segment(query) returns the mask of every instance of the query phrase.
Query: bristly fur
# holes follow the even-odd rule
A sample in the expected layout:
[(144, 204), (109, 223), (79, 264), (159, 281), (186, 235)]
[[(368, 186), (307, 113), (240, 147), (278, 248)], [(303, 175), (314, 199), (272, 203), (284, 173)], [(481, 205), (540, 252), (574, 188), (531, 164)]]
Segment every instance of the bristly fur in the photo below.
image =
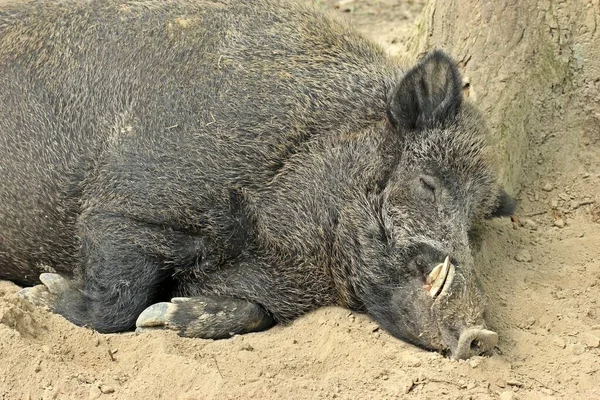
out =
[[(352, 29), (307, 6), (276, 0), (228, 1), (188, 0), (168, 1), (49, 1), (24, 1), (0, 7), (0, 267), (0, 278), (35, 284), (42, 263), (71, 278), (72, 289), (60, 294), (52, 308), (74, 322), (108, 333), (132, 328), (138, 315), (150, 304), (176, 296), (225, 296), (258, 304), (281, 323), (320, 306), (337, 304), (368, 312), (394, 335), (427, 348), (451, 348), (463, 327), (483, 324), (483, 304), (476, 282), (467, 234), (474, 219), (511, 212), (510, 200), (499, 187), (486, 150), (484, 124), (479, 114), (462, 98), (458, 68), (447, 55), (435, 51), (408, 72), (400, 70), (380, 49)], [(422, 288), (425, 275), (448, 254), (459, 268), (454, 291), (445, 302), (433, 303)]]

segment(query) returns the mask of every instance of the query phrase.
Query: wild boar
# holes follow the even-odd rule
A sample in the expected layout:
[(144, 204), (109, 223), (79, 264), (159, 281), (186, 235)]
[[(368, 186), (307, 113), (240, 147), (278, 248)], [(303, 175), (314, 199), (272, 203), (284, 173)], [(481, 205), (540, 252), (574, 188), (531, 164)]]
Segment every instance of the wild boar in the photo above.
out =
[(74, 323), (104, 332), (157, 328), (174, 329), (188, 337), (221, 338), (285, 323), (321, 306), (338, 305), (367, 313), (394, 337), (459, 358), (488, 351), (496, 344), (497, 334), (485, 328), (483, 297), (475, 271), (468, 231), (477, 220), (511, 214), (515, 203), (498, 184), (482, 115), (463, 98), (461, 79), (456, 63), (444, 53), (435, 50), (406, 71), (380, 49), (344, 23), (305, 5), (279, 0), (226, 1), (190, 0), (29, 1), (1, 6), (0, 21), (0, 278), (27, 284), (43, 283), (20, 292), (22, 297), (47, 306)]

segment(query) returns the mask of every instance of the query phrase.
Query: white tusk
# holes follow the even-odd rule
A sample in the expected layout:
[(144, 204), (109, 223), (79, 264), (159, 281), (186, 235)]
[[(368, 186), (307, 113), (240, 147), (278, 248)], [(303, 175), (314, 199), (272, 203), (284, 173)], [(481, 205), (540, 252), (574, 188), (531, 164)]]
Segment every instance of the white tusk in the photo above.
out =
[(426, 283), (429, 285), (431, 285), (437, 278), (443, 266), (443, 264), (439, 264), (431, 271), (427, 278)]
[(455, 276), (455, 269), (454, 265), (450, 264), (450, 266), (447, 277), (442, 290), (440, 294), (440, 297), (445, 295), (448, 291), (452, 283)]
[(432, 297), (436, 297), (438, 293), (442, 288), (446, 279), (449, 270), (451, 265), (450, 262), (449, 257), (447, 256), (441, 268), (437, 274), (437, 276), (431, 287), (428, 294)]

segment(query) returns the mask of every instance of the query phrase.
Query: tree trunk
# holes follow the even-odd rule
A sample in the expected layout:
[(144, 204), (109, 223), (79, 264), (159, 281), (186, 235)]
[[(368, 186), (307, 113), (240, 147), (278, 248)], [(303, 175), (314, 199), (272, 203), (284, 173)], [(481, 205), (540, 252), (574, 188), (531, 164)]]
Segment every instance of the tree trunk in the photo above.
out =
[(577, 168), (597, 167), (598, 147), (600, 140), (600, 33), (597, 26), (600, 21), (600, 0), (576, 0), (572, 1), (544, 0), (430, 0), (420, 18), (414, 40), (409, 46), (412, 56), (418, 56), (431, 48), (440, 48), (450, 53), (460, 64), (465, 77), (465, 92), (484, 111), (497, 148), (501, 177), (508, 189), (514, 192), (524, 183), (530, 184), (551, 174), (564, 175), (565, 171), (576, 172)]

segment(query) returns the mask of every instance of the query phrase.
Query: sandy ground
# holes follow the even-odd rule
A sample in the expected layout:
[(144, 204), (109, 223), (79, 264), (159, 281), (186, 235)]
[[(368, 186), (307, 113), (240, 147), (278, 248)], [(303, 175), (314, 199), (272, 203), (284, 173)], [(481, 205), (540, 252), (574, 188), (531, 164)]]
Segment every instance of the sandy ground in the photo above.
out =
[[(324, 399), (435, 399), (600, 399), (600, 159), (599, 155), (600, 135), (583, 135), (578, 148), (564, 150), (586, 153), (585, 159), (553, 171), (540, 179), (531, 171), (519, 196), (518, 221), (494, 221), (486, 224), (476, 259), (489, 297), (489, 322), (501, 337), (496, 355), (457, 362), (400, 342), (379, 329), (368, 317), (339, 308), (321, 309), (287, 326), (278, 326), (266, 332), (213, 341), (181, 338), (170, 332), (155, 332), (138, 336), (132, 333), (105, 335), (73, 326), (61, 317), (33, 308), (13, 296), (19, 288), (9, 282), (0, 282), (0, 399)], [(336, 2), (322, 1), (318, 5), (346, 14), (358, 28), (396, 54), (405, 48), (406, 39), (423, 1), (399, 1), (345, 2), (336, 10)]]

